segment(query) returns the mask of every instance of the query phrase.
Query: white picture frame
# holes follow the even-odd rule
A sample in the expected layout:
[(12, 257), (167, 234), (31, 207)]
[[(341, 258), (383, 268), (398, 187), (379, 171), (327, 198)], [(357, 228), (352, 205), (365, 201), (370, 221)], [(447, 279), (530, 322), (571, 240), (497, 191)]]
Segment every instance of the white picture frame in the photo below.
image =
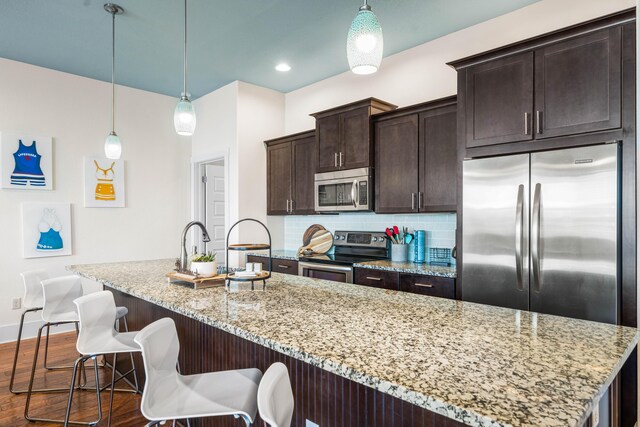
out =
[(123, 160), (113, 160), (102, 157), (84, 157), (84, 207), (89, 208), (122, 208), (126, 207), (125, 179), (125, 164)]
[(71, 203), (23, 202), (22, 207), (23, 258), (36, 258), (72, 255), (73, 242), (72, 237)]
[(0, 187), (4, 189), (29, 190), (53, 190), (53, 154), (52, 137), (32, 135), (28, 133), (10, 132), (0, 132)]

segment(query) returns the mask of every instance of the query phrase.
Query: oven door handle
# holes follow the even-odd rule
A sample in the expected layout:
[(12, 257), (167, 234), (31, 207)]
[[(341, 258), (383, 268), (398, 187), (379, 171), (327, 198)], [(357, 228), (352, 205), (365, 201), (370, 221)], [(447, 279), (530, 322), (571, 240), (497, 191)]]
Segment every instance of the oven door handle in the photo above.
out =
[(344, 266), (332, 265), (321, 263), (304, 262), (300, 261), (298, 264), (298, 276), (306, 276), (303, 271), (306, 269), (311, 269), (330, 272), (346, 273), (347, 283), (353, 283), (353, 266)]

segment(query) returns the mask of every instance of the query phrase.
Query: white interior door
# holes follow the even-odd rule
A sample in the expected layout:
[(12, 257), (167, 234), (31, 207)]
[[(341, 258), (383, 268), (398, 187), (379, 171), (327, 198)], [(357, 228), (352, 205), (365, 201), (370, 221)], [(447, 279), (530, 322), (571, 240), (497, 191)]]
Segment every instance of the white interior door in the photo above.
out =
[(225, 169), (224, 164), (222, 161), (204, 165), (204, 170), (206, 178), (204, 184), (204, 201), (203, 206), (205, 210), (204, 215), (205, 225), (210, 235), (211, 241), (205, 245), (205, 250), (217, 253), (216, 259), (219, 265), (224, 265), (225, 237), (226, 237), (225, 226)]

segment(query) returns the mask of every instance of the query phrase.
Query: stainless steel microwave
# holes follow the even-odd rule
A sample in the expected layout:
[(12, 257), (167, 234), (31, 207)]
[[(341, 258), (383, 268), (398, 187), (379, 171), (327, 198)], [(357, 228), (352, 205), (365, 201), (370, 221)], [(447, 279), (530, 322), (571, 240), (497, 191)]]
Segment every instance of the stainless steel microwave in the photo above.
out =
[(373, 178), (371, 168), (361, 168), (357, 169), (344, 170), (332, 172), (315, 174), (315, 212), (338, 212), (361, 211), (369, 211), (373, 210), (372, 190)]

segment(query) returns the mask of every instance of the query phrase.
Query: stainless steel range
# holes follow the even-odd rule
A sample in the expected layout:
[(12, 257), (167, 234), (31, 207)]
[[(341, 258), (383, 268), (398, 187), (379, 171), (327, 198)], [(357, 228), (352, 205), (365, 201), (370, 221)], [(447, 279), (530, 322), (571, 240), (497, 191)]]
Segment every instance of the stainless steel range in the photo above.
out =
[(385, 259), (389, 259), (389, 245), (384, 232), (340, 231), (335, 231), (334, 236), (334, 254), (329, 254), (306, 256), (299, 256), (298, 275), (302, 276), (348, 283), (353, 283), (353, 265), (357, 263)]

